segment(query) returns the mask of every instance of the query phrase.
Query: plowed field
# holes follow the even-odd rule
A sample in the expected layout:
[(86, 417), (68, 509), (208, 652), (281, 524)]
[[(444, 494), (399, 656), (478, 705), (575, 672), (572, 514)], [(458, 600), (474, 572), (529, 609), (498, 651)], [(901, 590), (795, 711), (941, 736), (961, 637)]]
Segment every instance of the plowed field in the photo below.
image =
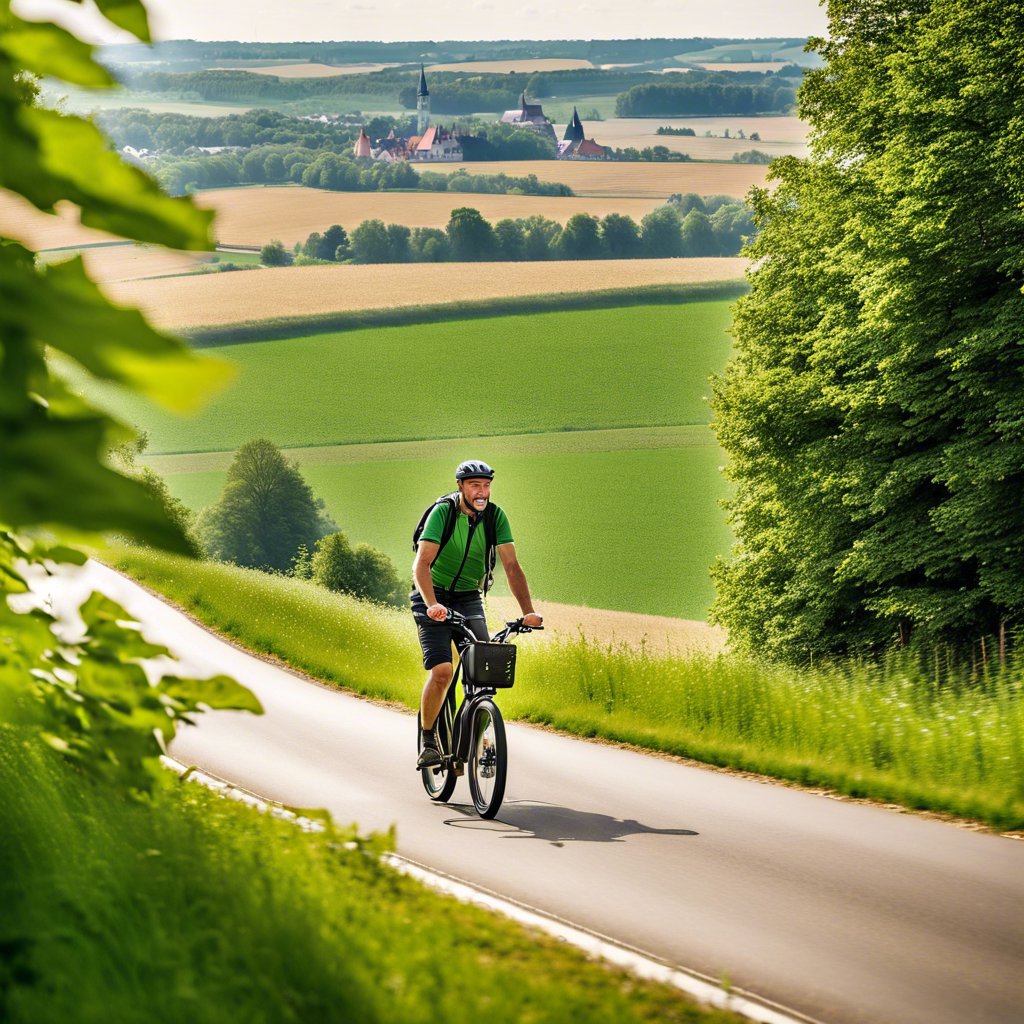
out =
[(741, 279), (748, 261), (740, 258), (699, 258), (693, 259), (511, 263), (350, 265), (268, 269), (239, 273), (200, 275), (110, 284), (106, 291), (119, 301), (140, 307), (161, 327), (188, 328), (342, 311), (496, 298), (656, 285)]

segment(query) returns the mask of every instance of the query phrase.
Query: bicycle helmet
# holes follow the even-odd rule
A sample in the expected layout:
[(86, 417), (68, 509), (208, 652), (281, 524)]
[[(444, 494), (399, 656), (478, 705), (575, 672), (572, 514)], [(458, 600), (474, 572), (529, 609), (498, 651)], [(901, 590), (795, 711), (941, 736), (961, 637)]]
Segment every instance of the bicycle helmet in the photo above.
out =
[(470, 460), (461, 462), (456, 470), (455, 477), (457, 481), (460, 481), (473, 478), (480, 478), (493, 479), (495, 474), (493, 469), (485, 462), (473, 460)]

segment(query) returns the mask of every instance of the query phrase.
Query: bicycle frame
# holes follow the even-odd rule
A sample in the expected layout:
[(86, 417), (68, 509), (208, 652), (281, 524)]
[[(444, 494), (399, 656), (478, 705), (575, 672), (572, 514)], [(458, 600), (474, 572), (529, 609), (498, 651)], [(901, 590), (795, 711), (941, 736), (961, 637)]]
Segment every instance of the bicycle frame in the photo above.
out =
[[(464, 695), (462, 703), (455, 712), (456, 685), (462, 672), (462, 658), (460, 649), (460, 658), (441, 710), (441, 715), (445, 716), (449, 735), (452, 739), (450, 752), (442, 756), (456, 775), (462, 775), (470, 755), (471, 733), (470, 726), (476, 706), (484, 699), (496, 697), (497, 689), (493, 687), (477, 686), (463, 677), (461, 681)], [(504, 643), (511, 634), (530, 632), (537, 627), (524, 626), (521, 619), (508, 623), (491, 637), (491, 642)], [(467, 644), (475, 642), (479, 639), (466, 625), (467, 618), (449, 608), (448, 613), (452, 627), (459, 629)]]

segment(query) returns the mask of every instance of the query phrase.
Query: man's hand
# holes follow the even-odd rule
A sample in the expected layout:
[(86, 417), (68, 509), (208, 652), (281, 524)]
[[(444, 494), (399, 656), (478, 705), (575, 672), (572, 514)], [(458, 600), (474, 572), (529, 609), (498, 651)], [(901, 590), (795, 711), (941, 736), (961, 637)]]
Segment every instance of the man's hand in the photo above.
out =
[(523, 620), (523, 625), (530, 627), (541, 627), (543, 622), (543, 616), (534, 612), (524, 615)]
[(427, 616), (432, 619), (441, 622), (445, 621), (449, 615), (446, 606), (436, 603), (429, 606), (426, 611)]

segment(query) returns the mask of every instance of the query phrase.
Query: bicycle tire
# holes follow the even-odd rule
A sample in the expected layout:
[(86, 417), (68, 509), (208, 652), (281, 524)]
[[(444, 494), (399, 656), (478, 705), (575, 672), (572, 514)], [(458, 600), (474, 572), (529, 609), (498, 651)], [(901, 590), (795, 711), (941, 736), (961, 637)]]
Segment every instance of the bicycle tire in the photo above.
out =
[(507, 746), (503, 720), (497, 705), (491, 699), (484, 699), (474, 708), (468, 769), (470, 789), (475, 809), (481, 818), (492, 819), (498, 814), (504, 795), (507, 776)]
[[(422, 784), (429, 798), (435, 802), (444, 803), (448, 801), (455, 789), (457, 778), (455, 772), (447, 768), (428, 767), (420, 770)], [(450, 732), (443, 707), (437, 726), (438, 741), (443, 754), (450, 753)], [(422, 750), (422, 732), (421, 717), (417, 714), (417, 753)]]

